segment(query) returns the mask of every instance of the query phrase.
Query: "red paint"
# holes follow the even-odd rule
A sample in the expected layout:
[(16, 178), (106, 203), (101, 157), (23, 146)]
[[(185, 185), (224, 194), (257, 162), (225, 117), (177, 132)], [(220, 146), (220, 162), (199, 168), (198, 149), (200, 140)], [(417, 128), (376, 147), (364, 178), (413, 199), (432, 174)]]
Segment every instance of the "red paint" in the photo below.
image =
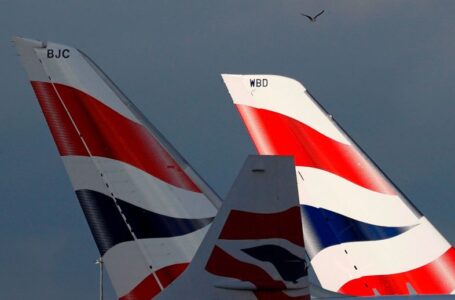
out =
[(321, 169), (342, 177), (356, 184), (374, 191), (386, 194), (397, 194), (397, 192), (391, 184), (386, 181), (383, 177), (375, 168), (361, 153), (356, 147), (338, 142), (320, 133), (309, 126), (287, 116), (274, 112), (270, 111), (237, 104), (236, 106), (259, 153), (269, 155), (293, 155), (297, 166), (311, 167)]
[(163, 287), (165, 288), (170, 284), (185, 271), (186, 268), (188, 267), (189, 263), (180, 263), (182, 264), (178, 264), (167, 266), (157, 271), (156, 270), (156, 274)]
[[(92, 155), (114, 159), (124, 162), (140, 169), (159, 179), (177, 187), (196, 192), (201, 192), (197, 187), (158, 141), (144, 126), (128, 119), (89, 95), (71, 87), (59, 84), (53, 84), (58, 92)], [(89, 156), (81, 140), (52, 85), (45, 82), (32, 82), (32, 84), (61, 156), (74, 155)]]
[(235, 240), (251, 240), (258, 239), (279, 238), (288, 240), (297, 245), (304, 247), (301, 219), (299, 207), (293, 207), (285, 211), (277, 213), (263, 214), (232, 210), (229, 215), (219, 236), (220, 239)]
[(127, 294), (119, 298), (119, 300), (150, 300), (161, 292), (160, 286), (158, 284), (156, 280), (152, 274), (150, 274), (131, 291)]
[[(119, 300), (150, 300), (161, 292), (160, 287), (153, 274), (150, 274), (140, 283), (132, 290), (127, 294), (119, 298)], [(161, 285), (165, 288), (170, 284), (185, 270), (189, 263), (182, 263), (180, 264), (171, 265), (160, 269), (155, 272), (156, 275), (160, 281)]]
[(395, 274), (366, 276), (351, 281), (345, 284), (339, 291), (344, 294), (356, 296), (374, 296), (374, 288), (382, 295), (405, 295), (410, 294), (406, 285), (409, 282), (418, 294), (448, 294), (455, 289), (455, 249), (452, 247), (440, 257), (434, 261), (428, 264), (413, 270)]
[(88, 154), (76, 131), (59, 100), (57, 95), (50, 84), (42, 82), (31, 82), (35, 93), (47, 122), (50, 130), (61, 156), (66, 153), (88, 156)]

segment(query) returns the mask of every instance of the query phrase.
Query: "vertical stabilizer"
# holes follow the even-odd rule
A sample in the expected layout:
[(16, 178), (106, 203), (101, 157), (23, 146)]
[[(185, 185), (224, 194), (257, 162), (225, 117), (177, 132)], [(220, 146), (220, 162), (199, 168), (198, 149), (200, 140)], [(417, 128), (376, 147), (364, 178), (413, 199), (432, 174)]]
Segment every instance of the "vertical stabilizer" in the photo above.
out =
[(161, 295), (159, 299), (309, 299), (309, 295), (302, 228), (293, 161), (291, 157), (259, 156), (250, 156), (241, 170), (202, 244), (188, 270)]
[(117, 295), (122, 299), (151, 299), (178, 277), (191, 260), (217, 212), (218, 198), (185, 161), (94, 63), (78, 49), (64, 45), (19, 38), (13, 39), (23, 65), (28, 75), (48, 125), (89, 225)]
[(295, 160), (295, 170), (302, 213), (305, 244), (315, 271), (323, 287), (330, 290), (353, 295), (374, 295), (376, 289), (381, 295), (408, 294), (410, 285), (418, 294), (449, 294), (455, 290), (455, 250), (433, 226), (400, 192), (323, 109), (300, 83), (290, 78), (272, 75), (221, 75), (259, 153), (269, 155), (293, 155)]

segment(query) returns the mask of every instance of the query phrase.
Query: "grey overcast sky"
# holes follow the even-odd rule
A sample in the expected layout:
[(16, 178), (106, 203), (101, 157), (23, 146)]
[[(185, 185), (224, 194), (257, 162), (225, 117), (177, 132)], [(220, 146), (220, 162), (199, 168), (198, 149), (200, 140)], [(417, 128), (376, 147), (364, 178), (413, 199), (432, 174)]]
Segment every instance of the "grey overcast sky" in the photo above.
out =
[[(0, 289), (2, 299), (97, 299), (97, 250), (29, 84), (9, 40), (15, 35), (70, 44), (81, 49), (97, 62), (215, 189), (224, 196), (247, 154), (255, 152), (221, 79), (220, 73), (266, 73), (286, 75), (300, 80), (449, 240), (455, 243), (455, 161), (454, 120), (455, 102), (455, 0), (254, 0), (230, 1), (196, 0), (188, 1), (142, 0), (125, 1), (38, 0), (0, 0), (0, 69), (2, 97), (0, 108), (0, 190), (2, 195), (0, 214)], [(314, 14), (323, 9), (327, 11), (312, 25), (299, 12)], [(107, 280), (107, 299), (115, 299), (114, 294)]]

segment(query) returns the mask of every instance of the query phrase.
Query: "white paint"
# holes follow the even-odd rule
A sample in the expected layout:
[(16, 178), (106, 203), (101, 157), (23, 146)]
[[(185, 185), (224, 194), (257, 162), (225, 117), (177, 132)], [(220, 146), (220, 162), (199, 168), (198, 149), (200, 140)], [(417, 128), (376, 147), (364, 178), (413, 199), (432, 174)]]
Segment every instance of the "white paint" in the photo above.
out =
[[(234, 103), (271, 111), (290, 117), (316, 130), (322, 134), (343, 144), (352, 145), (349, 139), (335, 124), (317, 104), (307, 95), (305, 87), (301, 85), (298, 81), (286, 77), (273, 75), (236, 75), (222, 74), (223, 79), (228, 89)], [(268, 87), (250, 87), (250, 80), (254, 79), (268, 79)]]
[(238, 200), (232, 203), (232, 209), (240, 210), (264, 214), (287, 211), (291, 206), (289, 202), (293, 203), (293, 200), (298, 198), (296, 187), (295, 171), (292, 158), (287, 156), (256, 156), (250, 155), (244, 165), (234, 182), (226, 198), (234, 198)]
[(43, 42), (19, 37), (14, 37), (13, 41), (19, 55), (20, 60), (22, 65), (26, 71), (30, 81), (39, 81), (48, 82), (48, 78), (40, 62), (38, 57), (34, 51), (35, 48), (44, 48)]
[(140, 240), (151, 260), (151, 262), (154, 272), (164, 267), (175, 264), (191, 261), (210, 227), (210, 225), (208, 225), (203, 228), (188, 234), (180, 236), (167, 238), (142, 239)]
[[(168, 216), (182, 218), (204, 218), (216, 216), (217, 211), (204, 194), (190, 191), (176, 187), (161, 180), (135, 167), (117, 160), (102, 157), (70, 156), (63, 156), (62, 160), (69, 175), (73, 186), (75, 190), (86, 189), (96, 191), (111, 196), (110, 193), (113, 193), (115, 197), (137, 206), (153, 212)], [(110, 185), (107, 190), (104, 180)], [(104, 181), (100, 177), (103, 172)]]
[(106, 252), (103, 259), (110, 278), (118, 296), (120, 297), (128, 293), (147, 277), (152, 271), (155, 272), (164, 267), (171, 265), (190, 262), (210, 226), (207, 226), (197, 231), (183, 236), (170, 238), (142, 239), (140, 241), (146, 250), (147, 254), (151, 261), (152, 269), (146, 263), (136, 241), (131, 241), (118, 244), (113, 247)]
[(326, 171), (315, 168), (296, 166), (296, 173), (300, 203), (318, 208), (323, 208), (359, 221), (374, 225), (394, 227), (407, 226), (418, 224), (420, 218), (414, 214), (399, 195), (388, 195), (373, 191), (353, 183), (341, 177)]
[(116, 245), (107, 251), (103, 257), (103, 261), (110, 279), (118, 297), (125, 295), (133, 289), (149, 275), (151, 271), (144, 259), (144, 257), (136, 242), (132, 241), (130, 242), (126, 242)]

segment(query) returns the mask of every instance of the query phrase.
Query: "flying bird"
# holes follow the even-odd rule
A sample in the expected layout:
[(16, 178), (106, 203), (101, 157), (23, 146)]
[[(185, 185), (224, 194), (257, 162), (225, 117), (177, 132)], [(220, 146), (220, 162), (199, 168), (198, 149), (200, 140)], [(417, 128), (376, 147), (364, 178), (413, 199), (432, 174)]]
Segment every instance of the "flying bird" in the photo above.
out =
[(311, 22), (315, 22), (318, 17), (323, 14), (325, 10), (322, 10), (322, 11), (313, 17), (314, 16), (307, 15), (303, 13), (301, 13), (301, 15), (307, 17), (310, 21)]

